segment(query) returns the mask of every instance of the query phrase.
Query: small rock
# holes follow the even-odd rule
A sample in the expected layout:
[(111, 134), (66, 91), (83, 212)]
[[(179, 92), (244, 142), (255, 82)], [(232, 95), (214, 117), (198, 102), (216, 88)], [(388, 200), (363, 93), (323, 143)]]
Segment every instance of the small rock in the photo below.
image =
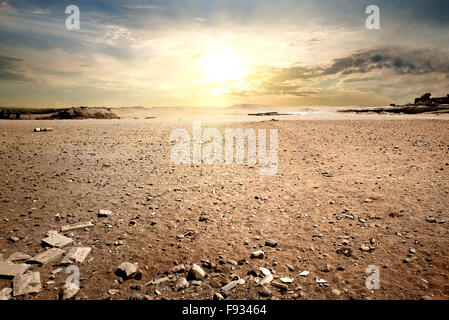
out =
[(14, 237), (10, 237), (7, 239), (14, 243), (16, 243), (20, 241), (21, 240), (17, 237), (16, 237), (12, 236)]
[(370, 247), (366, 245), (361, 245), (360, 250), (366, 252), (370, 251)]
[(272, 293), (270, 289), (264, 286), (261, 286), (258, 290), (259, 295), (263, 297), (267, 297), (271, 296)]
[(91, 247), (74, 247), (69, 250), (67, 254), (61, 262), (62, 265), (67, 265), (77, 263), (82, 264), (85, 260), (91, 251)]
[(215, 300), (224, 300), (224, 297), (219, 293), (214, 293), (213, 298)]
[(181, 265), (174, 266), (171, 270), (172, 273), (181, 273), (185, 272), (185, 265), (183, 264), (179, 264)]
[(15, 264), (9, 261), (0, 261), (0, 277), (13, 278), (19, 275), (24, 273), (30, 266), (26, 264)]
[(251, 254), (251, 258), (256, 259), (263, 259), (265, 255), (264, 251), (260, 250), (256, 250), (258, 251), (255, 251)]
[(30, 259), (32, 257), (27, 254), (20, 252), (14, 252), (13, 255), (12, 253), (8, 259), (8, 261), (15, 262), (26, 261)]
[(189, 272), (188, 277), (189, 279), (196, 280), (201, 280), (206, 276), (206, 272), (198, 265), (197, 264), (193, 264)]
[(331, 292), (333, 295), (338, 296), (342, 293), (337, 289), (333, 289)]
[(42, 240), (43, 243), (52, 247), (62, 248), (69, 245), (73, 243), (73, 239), (66, 237), (58, 233), (54, 234), (52, 234)]
[(260, 281), (258, 285), (262, 286), (268, 284), (270, 284), (273, 279), (273, 276), (274, 275), (270, 274), (266, 276)]
[(306, 270), (304, 271), (302, 271), (299, 275), (304, 277), (307, 276), (310, 272)]
[(271, 285), (279, 289), (284, 291), (288, 290), (288, 285), (282, 283), (276, 282), (278, 281), (275, 281), (271, 282)]
[(274, 247), (276, 247), (278, 243), (276, 241), (272, 239), (268, 239), (265, 244), (265, 246)]
[(413, 248), (412, 247), (409, 251), (411, 254), (415, 254), (416, 252), (417, 251)]
[(115, 274), (121, 277), (125, 280), (133, 278), (140, 279), (141, 275), (141, 273), (138, 269), (137, 265), (127, 262), (123, 262), (125, 263), (120, 264), (117, 269)]
[(425, 295), (420, 298), (422, 300), (431, 300), (433, 299), (429, 296)]
[(287, 269), (292, 272), (295, 271), (295, 267), (294, 266), (290, 264), (286, 264)]
[(285, 277), (281, 277), (279, 280), (283, 283), (291, 283), (295, 280), (293, 278)]
[(101, 209), (100, 211), (99, 209), (98, 216), (99, 217), (108, 217), (112, 215), (112, 211), (108, 210)]
[(221, 288), (222, 291), (224, 292), (228, 292), (234, 288), (238, 285), (241, 285), (245, 283), (245, 280), (243, 279), (238, 279), (240, 280), (235, 280), (230, 282), (226, 285)]
[(177, 280), (177, 281), (174, 288), (176, 290), (174, 291), (179, 291), (183, 289), (185, 289), (189, 287), (189, 284), (186, 278), (182, 277)]
[(68, 300), (74, 297), (79, 292), (80, 288), (77, 286), (73, 284), (71, 284), (71, 285), (67, 287), (65, 285), (62, 292), (62, 300)]
[(66, 251), (62, 249), (56, 248), (52, 248), (38, 254), (26, 262), (31, 263), (37, 263), (41, 265), (45, 265), (46, 264), (57, 260), (61, 258), (62, 256)]

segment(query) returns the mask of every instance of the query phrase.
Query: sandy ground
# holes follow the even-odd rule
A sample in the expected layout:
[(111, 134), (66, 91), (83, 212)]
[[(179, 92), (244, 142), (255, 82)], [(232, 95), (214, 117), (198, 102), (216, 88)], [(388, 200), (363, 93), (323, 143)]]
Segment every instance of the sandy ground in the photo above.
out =
[[(80, 268), (81, 288), (75, 299), (212, 299), (222, 286), (240, 277), (246, 281), (227, 293), (226, 299), (419, 299), (425, 296), (434, 299), (449, 299), (449, 217), (449, 121), (444, 117), (368, 116), (341, 115), (339, 120), (316, 120), (317, 115), (305, 120), (242, 122), (217, 118), (203, 120), (203, 128), (279, 128), (279, 170), (274, 176), (260, 176), (257, 165), (171, 165), (169, 135), (174, 128), (192, 128), (190, 119), (26, 121), (0, 121), (0, 252), (5, 260), (17, 250), (32, 256), (44, 250), (41, 242), (47, 232), (72, 223), (93, 221), (94, 227), (64, 233), (75, 241), (73, 245), (91, 247), (92, 251)], [(63, 270), (52, 279), (51, 274), (59, 261), (41, 267), (34, 265), (29, 269), (39, 271), (43, 287), (40, 293), (12, 299), (56, 299), (68, 276)], [(172, 289), (178, 278), (187, 276), (187, 272), (173, 273), (170, 269), (183, 263), (188, 271), (193, 263), (200, 265), (208, 275), (200, 281), (189, 281), (189, 287), (179, 291)], [(138, 264), (143, 277), (124, 281), (115, 274), (117, 267), (124, 261)], [(380, 290), (370, 290), (365, 287), (366, 269), (370, 265), (378, 266), (380, 273)], [(259, 266), (266, 266), (274, 276), (265, 293), (261, 293)], [(251, 253), (257, 250), (265, 251), (264, 259), (251, 259)], [(99, 209), (112, 210), (113, 216), (97, 217)], [(12, 286), (12, 280), (0, 279), (0, 289)], [(53, 127), (52, 132), (33, 132), (34, 127)], [(168, 280), (160, 284), (144, 284), (168, 275)], [(275, 283), (282, 283), (280, 277), (293, 278), (282, 289)], [(268, 239), (276, 240), (277, 247), (265, 246)], [(310, 271), (306, 277), (299, 274), (304, 271)], [(327, 280), (324, 284), (317, 283), (317, 279)]]

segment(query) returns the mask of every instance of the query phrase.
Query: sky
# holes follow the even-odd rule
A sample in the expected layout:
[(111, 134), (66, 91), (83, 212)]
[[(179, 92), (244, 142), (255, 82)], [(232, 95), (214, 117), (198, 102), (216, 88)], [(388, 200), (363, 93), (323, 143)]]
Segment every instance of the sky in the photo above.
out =
[[(449, 95), (449, 1), (343, 0), (176, 0), (128, 1), (0, 0), (0, 106), (36, 107), (101, 106), (115, 107), (130, 106), (225, 106), (237, 104), (251, 104), (305, 106), (374, 106), (412, 102), (414, 98), (430, 91), (435, 96)], [(80, 9), (80, 30), (66, 29), (66, 8), (74, 4)], [(380, 29), (368, 30), (364, 24), (369, 15), (365, 11), (369, 4), (380, 8)]]

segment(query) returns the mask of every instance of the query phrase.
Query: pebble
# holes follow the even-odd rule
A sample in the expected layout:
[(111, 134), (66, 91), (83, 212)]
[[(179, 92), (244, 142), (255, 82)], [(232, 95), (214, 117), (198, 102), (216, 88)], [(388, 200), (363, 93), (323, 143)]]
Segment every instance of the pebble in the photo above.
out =
[(366, 252), (370, 251), (370, 247), (366, 245), (361, 245), (360, 250)]
[(264, 251), (260, 250), (256, 250), (258, 251), (255, 251), (251, 254), (251, 258), (256, 259), (263, 259), (265, 255)]
[(270, 239), (266, 240), (265, 246), (274, 247), (276, 247), (278, 243), (274, 240), (273, 239)]
[(301, 276), (305, 276), (304, 277), (308, 275), (310, 272), (305, 270), (306, 271), (302, 271), (299, 275)]
[(185, 272), (185, 265), (183, 264), (179, 264), (181, 265), (178, 265), (172, 268), (171, 271), (173, 273), (181, 273)]
[(123, 263), (119, 265), (116, 271), (116, 274), (121, 277), (125, 280), (133, 278), (137, 278), (136, 279), (140, 278), (141, 274), (138, 269), (137, 265), (127, 262), (123, 262)]
[(342, 293), (337, 289), (333, 289), (331, 292), (333, 295), (338, 296)]
[(175, 291), (179, 291), (183, 289), (185, 289), (189, 287), (189, 284), (186, 278), (182, 277), (178, 279), (174, 287)]
[(112, 211), (108, 210), (101, 209), (100, 211), (99, 209), (98, 216), (99, 217), (110, 217), (108, 216), (112, 215)]
[(201, 280), (206, 276), (206, 272), (198, 265), (197, 264), (193, 264), (189, 272), (188, 277), (189, 279), (196, 280)]
[(258, 290), (259, 295), (263, 297), (268, 297), (272, 295), (272, 293), (270, 289), (264, 286), (261, 286)]

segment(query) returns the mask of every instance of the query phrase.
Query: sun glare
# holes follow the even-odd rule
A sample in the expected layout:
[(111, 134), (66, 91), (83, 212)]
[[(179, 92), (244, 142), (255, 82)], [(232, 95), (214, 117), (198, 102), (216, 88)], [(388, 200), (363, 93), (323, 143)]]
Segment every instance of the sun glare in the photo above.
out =
[(208, 53), (199, 60), (202, 68), (202, 73), (204, 80), (207, 84), (221, 85), (221, 86), (225, 85), (230, 81), (237, 81), (243, 79), (248, 72), (248, 69), (243, 63), (239, 55), (232, 51), (228, 50), (219, 50)]

